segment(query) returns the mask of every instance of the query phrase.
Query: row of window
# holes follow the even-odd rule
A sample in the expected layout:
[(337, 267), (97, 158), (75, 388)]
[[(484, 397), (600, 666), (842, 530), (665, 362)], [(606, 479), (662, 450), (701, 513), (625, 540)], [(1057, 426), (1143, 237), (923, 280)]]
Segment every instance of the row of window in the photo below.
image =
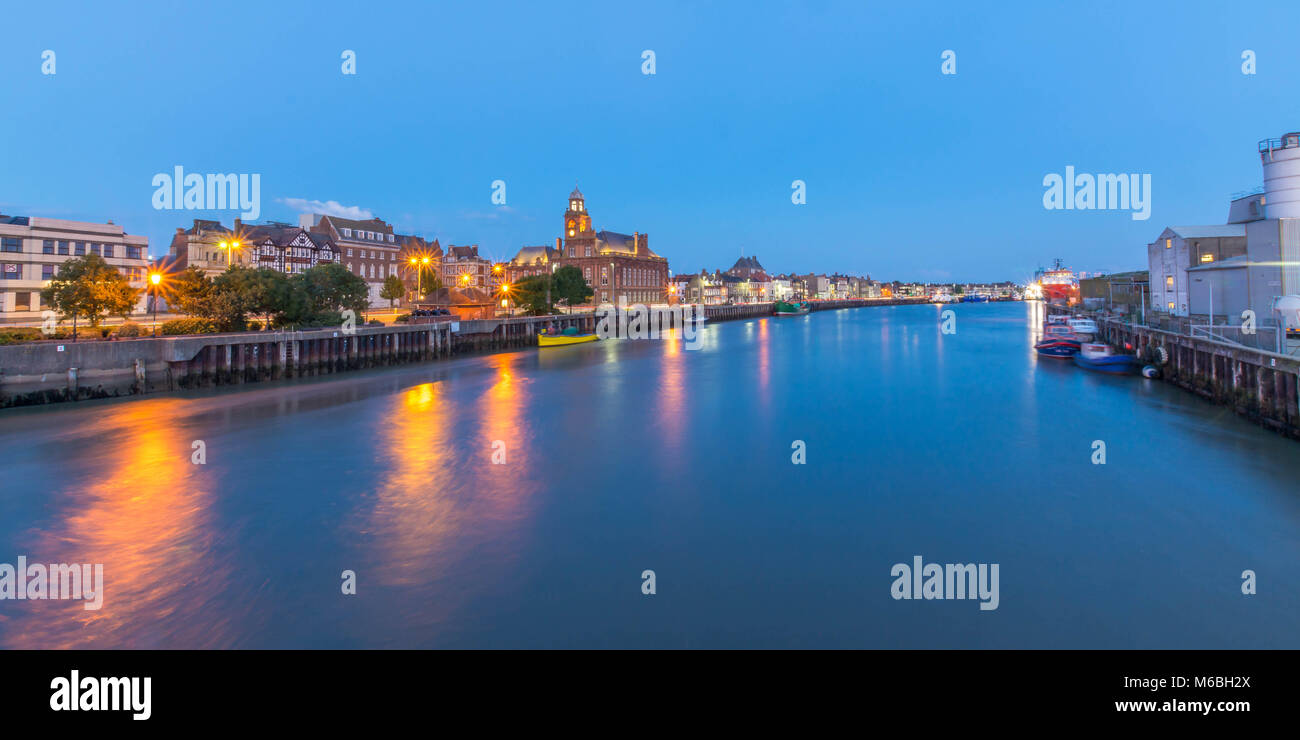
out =
[[(83, 256), (89, 253), (111, 258), (116, 256), (118, 247), (123, 246), (106, 243), (100, 243), (46, 239), (42, 241), (42, 253), (49, 255)], [(2, 237), (0, 241), (0, 252), (19, 253), (23, 252), (21, 239), (16, 237)], [(125, 256), (130, 259), (142, 259), (142, 248), (137, 246), (125, 245)]]
[(349, 238), (364, 239), (372, 241), (386, 241), (389, 243), (395, 243), (395, 235), (391, 234), (385, 234), (381, 232), (365, 231), (357, 230), (354, 237), (354, 231), (349, 228), (343, 228), (339, 230), (344, 238)]
[[(0, 263), (0, 280), (19, 280), (23, 279), (22, 263)], [(147, 278), (147, 268), (119, 268), (120, 272), (131, 282), (144, 282)], [(58, 274), (58, 264), (41, 264), (41, 280), (53, 280)]]
[[(375, 259), (384, 260), (384, 254), (377, 251), (367, 250), (361, 249), (363, 250), (356, 250), (360, 252), (360, 257), (366, 259)], [(388, 261), (396, 261), (396, 253), (388, 253)], [(346, 251), (346, 256), (352, 257), (354, 250), (349, 247)]]
[[(382, 267), (376, 274), (375, 264), (370, 264), (367, 276), (367, 265), (360, 265), (360, 272), (355, 273), (363, 277), (375, 278), (384, 276)], [(396, 265), (388, 265), (388, 275), (397, 275)], [(353, 269), (353, 265), (350, 261), (347, 265), (347, 269), (352, 272), (357, 272)]]

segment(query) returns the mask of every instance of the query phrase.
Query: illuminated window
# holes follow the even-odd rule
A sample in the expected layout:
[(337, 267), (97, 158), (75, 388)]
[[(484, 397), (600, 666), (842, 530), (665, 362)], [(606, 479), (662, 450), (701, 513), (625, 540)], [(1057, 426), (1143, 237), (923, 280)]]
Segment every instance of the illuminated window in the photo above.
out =
[(1173, 276), (1166, 276), (1166, 287), (1171, 288), (1174, 286), (1174, 280)]
[(1167, 249), (1172, 247), (1172, 241), (1171, 237), (1166, 239), (1166, 243), (1165, 245)]
[(1168, 309), (1172, 311), (1173, 310), (1175, 305), (1174, 302), (1169, 302), (1168, 305)]
[(1213, 262), (1214, 258), (1212, 254), (1202, 254), (1200, 260), (1203, 263), (1208, 263)]

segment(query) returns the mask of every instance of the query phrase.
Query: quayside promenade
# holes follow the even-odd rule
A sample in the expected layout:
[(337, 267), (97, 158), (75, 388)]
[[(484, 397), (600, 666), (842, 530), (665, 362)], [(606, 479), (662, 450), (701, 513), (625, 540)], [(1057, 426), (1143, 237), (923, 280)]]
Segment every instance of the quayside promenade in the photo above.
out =
[[(455, 355), (536, 347), (536, 336), (543, 328), (595, 330), (597, 312), (545, 316), (443, 321), (420, 324), (358, 327), (349, 333), (337, 328), (291, 332), (249, 332), (82, 342), (53, 340), (0, 347), (0, 408), (142, 394), (325, 375), (401, 364), (427, 362)], [(773, 303), (705, 306), (708, 321), (725, 321), (770, 316)], [(810, 302), (814, 311), (923, 303), (925, 299), (853, 299)]]

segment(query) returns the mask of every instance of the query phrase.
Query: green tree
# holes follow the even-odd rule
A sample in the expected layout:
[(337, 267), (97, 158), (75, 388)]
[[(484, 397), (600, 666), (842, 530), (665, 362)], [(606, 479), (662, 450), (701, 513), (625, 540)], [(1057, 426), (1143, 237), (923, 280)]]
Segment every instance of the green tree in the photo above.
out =
[(201, 269), (191, 266), (169, 280), (168, 297), (175, 308), (184, 313), (194, 317), (209, 318), (212, 314), (212, 304), (213, 286), (212, 282)]
[(379, 296), (390, 301), (390, 309), (394, 307), (396, 300), (402, 298), (407, 290), (405, 284), (397, 275), (389, 275), (384, 280)]
[(85, 317), (95, 329), (106, 315), (116, 315), (126, 319), (135, 306), (142, 289), (132, 287), (124, 275), (98, 255), (90, 254), (83, 257), (69, 259), (62, 264), (58, 274), (42, 292), (42, 299), (57, 310), (65, 319), (72, 318), (76, 339), (78, 317)]
[(548, 302), (547, 289), (549, 283), (552, 300), (555, 294), (554, 278), (549, 275), (537, 275), (524, 278), (513, 285), (510, 294), (516, 305), (523, 309), (527, 315), (549, 315), (554, 313), (552, 304)]
[(262, 315), (265, 325), (270, 326), (273, 316), (280, 314), (288, 295), (288, 276), (281, 272), (267, 268), (253, 268), (237, 265), (233, 265), (213, 281), (213, 290), (217, 299), (213, 308), (221, 309), (224, 315), (211, 317), (233, 329), (243, 329), (248, 314)]
[(347, 270), (344, 266), (334, 263), (327, 263), (309, 269), (290, 278), (291, 294), (283, 304), (282, 323), (299, 325), (320, 322), (333, 323), (341, 310), (351, 309), (359, 315), (369, 307), (369, 290), (365, 281)]
[(583, 304), (593, 296), (594, 292), (588, 284), (581, 271), (577, 267), (570, 265), (565, 265), (556, 270), (553, 274), (553, 298), (564, 301), (570, 313), (573, 306)]

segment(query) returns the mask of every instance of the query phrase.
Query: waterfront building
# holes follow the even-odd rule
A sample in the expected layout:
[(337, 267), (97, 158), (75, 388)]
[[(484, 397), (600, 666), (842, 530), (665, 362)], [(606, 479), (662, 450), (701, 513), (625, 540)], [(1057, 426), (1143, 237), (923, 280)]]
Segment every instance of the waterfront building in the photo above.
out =
[[(1149, 309), (1197, 323), (1210, 322), (1226, 327), (1214, 330), (1226, 338), (1272, 348), (1281, 342), (1276, 328), (1281, 318), (1273, 308), (1282, 297), (1300, 295), (1300, 132), (1290, 132), (1279, 138), (1259, 141), (1257, 149), (1263, 173), (1263, 190), (1236, 196), (1229, 203), (1227, 224), (1209, 227), (1169, 227), (1147, 248), (1151, 298)], [(1257, 327), (1274, 327), (1264, 336), (1236, 332), (1246, 310), (1254, 312)]]
[(511, 285), (527, 277), (550, 274), (559, 267), (559, 259), (561, 252), (560, 239), (557, 238), (556, 247), (546, 245), (538, 246), (524, 246), (519, 251), (505, 266), (505, 281)]
[(339, 262), (339, 250), (327, 234), (313, 233), (301, 227), (283, 223), (273, 222), (263, 225), (244, 226), (237, 222), (244, 245), (242, 251), (246, 256), (247, 266), (258, 269), (265, 268), (291, 275), (298, 274), (318, 265)]
[(1188, 317), (1190, 312), (1190, 281), (1189, 270), (1202, 264), (1220, 263), (1244, 256), (1247, 252), (1245, 224), (1235, 224), (1196, 226), (1173, 226), (1165, 228), (1156, 240), (1147, 245), (1151, 293), (1151, 307), (1153, 311), (1179, 317)]
[(325, 214), (301, 214), (299, 223), (300, 227), (314, 234), (327, 236), (340, 252), (339, 261), (351, 272), (363, 278), (367, 283), (369, 290), (369, 301), (371, 305), (388, 305), (387, 301), (379, 297), (383, 282), (388, 275), (398, 275), (398, 256), (401, 249), (399, 238), (391, 225), (377, 218), (365, 220), (353, 220)]
[(445, 286), (454, 286), (459, 289), (472, 288), (482, 288), (489, 289), (494, 287), (493, 266), (491, 261), (479, 255), (479, 248), (476, 244), (464, 246), (449, 245), (444, 255), (442, 263), (443, 275), (442, 281)]
[[(40, 292), (57, 274), (61, 264), (69, 259), (90, 254), (98, 255), (125, 275), (134, 288), (146, 288), (148, 261), (148, 240), (145, 236), (128, 235), (122, 227), (110, 221), (103, 224), (38, 217), (0, 215), (0, 322), (29, 321), (39, 319), (43, 308)], [(143, 289), (135, 313), (143, 314), (146, 309), (146, 297)]]
[(651, 251), (648, 245), (648, 235), (637, 232), (631, 235), (605, 230), (596, 230), (586, 208), (584, 195), (575, 187), (568, 197), (568, 205), (563, 217), (563, 238), (559, 260), (562, 265), (573, 265), (581, 271), (594, 293), (592, 301), (597, 304), (611, 303), (646, 304), (663, 303), (666, 299), (666, 287), (669, 275), (667, 259)]
[(766, 281), (770, 279), (766, 271), (755, 256), (746, 257), (742, 256), (737, 261), (731, 268), (726, 271), (726, 274), (736, 277)]
[(216, 220), (194, 219), (191, 228), (177, 227), (165, 259), (168, 271), (180, 271), (194, 266), (211, 278), (225, 271), (232, 264), (247, 265), (249, 253), (245, 248), (248, 243), (237, 233), (242, 223), (236, 218), (235, 228), (228, 228)]
[(788, 276), (781, 275), (771, 279), (771, 285), (770, 289), (771, 299), (775, 301), (788, 301), (793, 299), (795, 294), (793, 283)]

